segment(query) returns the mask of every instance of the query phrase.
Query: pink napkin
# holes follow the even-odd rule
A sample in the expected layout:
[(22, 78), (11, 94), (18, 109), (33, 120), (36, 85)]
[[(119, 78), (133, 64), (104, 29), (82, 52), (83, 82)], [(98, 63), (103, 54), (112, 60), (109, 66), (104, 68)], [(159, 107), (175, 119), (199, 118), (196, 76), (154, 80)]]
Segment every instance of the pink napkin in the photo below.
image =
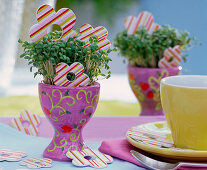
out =
[(137, 165), (142, 166), (142, 165), (137, 162), (135, 158), (131, 155), (130, 150), (138, 150), (130, 144), (129, 143), (126, 139), (118, 139), (116, 140), (111, 140), (103, 141), (100, 147), (99, 146), (99, 151), (114, 157), (116, 157), (123, 160), (133, 163)]
[[(138, 162), (135, 158), (131, 155), (130, 150), (134, 150), (140, 152), (140, 150), (139, 150), (133, 146), (125, 139), (117, 139), (115, 140), (111, 140), (103, 141), (100, 147), (99, 146), (99, 151), (114, 157), (130, 162), (142, 167), (144, 167), (139, 163)], [(197, 167), (192, 167), (189, 165), (184, 165), (179, 167), (178, 166), (177, 170), (191, 170), (199, 168), (200, 169), (207, 169), (207, 167), (203, 167), (195, 166)]]

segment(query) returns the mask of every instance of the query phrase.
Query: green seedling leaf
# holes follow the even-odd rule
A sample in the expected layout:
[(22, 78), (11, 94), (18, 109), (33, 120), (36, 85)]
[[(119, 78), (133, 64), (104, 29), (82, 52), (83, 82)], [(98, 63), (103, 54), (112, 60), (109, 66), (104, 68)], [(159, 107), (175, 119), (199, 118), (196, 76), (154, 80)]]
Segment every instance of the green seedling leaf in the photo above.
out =
[(66, 114), (70, 114), (72, 113), (66, 110)]

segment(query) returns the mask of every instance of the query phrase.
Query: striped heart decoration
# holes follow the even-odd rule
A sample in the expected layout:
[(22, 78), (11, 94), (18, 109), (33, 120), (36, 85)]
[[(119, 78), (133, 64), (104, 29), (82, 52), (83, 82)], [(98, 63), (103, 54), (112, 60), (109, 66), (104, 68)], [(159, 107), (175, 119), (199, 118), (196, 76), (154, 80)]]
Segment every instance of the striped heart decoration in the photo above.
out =
[[(113, 160), (114, 159), (110, 156), (88, 148), (89, 149), (84, 149), (81, 151), (68, 151), (66, 154), (66, 156), (72, 160), (73, 165), (81, 167), (88, 166), (90, 166), (96, 168), (103, 168), (107, 166), (107, 163), (111, 163)], [(87, 159), (84, 157), (88, 156), (93, 158), (95, 159)]]
[[(20, 115), (21, 116), (12, 119), (11, 122), (11, 126), (16, 129), (27, 134), (28, 135), (37, 136), (38, 134), (38, 127), (40, 123), (40, 117), (38, 115), (34, 114), (33, 115), (30, 111), (26, 110), (23, 110)], [(27, 127), (24, 126), (24, 122), (28, 122), (29, 124), (29, 126)]]
[(181, 51), (181, 47), (178, 45), (174, 46), (176, 47), (171, 48), (171, 47), (165, 50), (164, 53), (164, 57), (159, 61), (158, 66), (161, 68), (165, 68), (176, 67), (180, 65), (181, 61), (181, 55), (180, 57)]
[(61, 9), (56, 13), (54, 9), (49, 5), (41, 5), (37, 11), (36, 18), (38, 22), (37, 24), (33, 25), (30, 29), (29, 34), (32, 42), (38, 42), (43, 39), (44, 36), (47, 35), (48, 31), (48, 29), (51, 25), (56, 24), (60, 26), (62, 30), (62, 36), (58, 39), (61, 39), (67, 41), (69, 37), (73, 37), (77, 33), (71, 29), (74, 27), (76, 21), (76, 17), (72, 10), (67, 8), (63, 8)]
[(111, 45), (110, 41), (106, 38), (108, 34), (108, 32), (106, 28), (102, 26), (97, 26), (99, 27), (94, 28), (89, 24), (85, 24), (81, 26), (80, 30), (80, 34), (82, 34), (76, 39), (78, 39), (85, 42), (85, 47), (90, 46), (90, 44), (89, 40), (92, 35), (94, 35), (98, 37), (98, 41), (97, 45), (99, 46), (99, 49), (101, 49), (105, 51), (107, 51), (111, 46)]
[[(81, 63), (77, 62), (75, 62), (69, 66), (65, 63), (59, 63), (56, 67), (56, 71), (57, 75), (54, 79), (54, 84), (57, 86), (71, 87), (86, 86), (90, 81), (89, 77), (84, 73), (84, 67)], [(74, 80), (69, 80), (68, 78), (68, 74), (70, 74), (71, 72), (74, 76)]]
[(20, 161), (20, 165), (27, 166), (29, 168), (47, 168), (52, 167), (53, 163), (52, 165), (52, 160), (48, 158), (41, 158), (43, 159), (37, 158), (31, 158), (24, 160)]
[(144, 27), (146, 28), (149, 34), (153, 34), (152, 33), (160, 28), (160, 25), (155, 23), (154, 24), (154, 19), (152, 14), (146, 11), (144, 11), (140, 13), (137, 18), (133, 16), (131, 16), (127, 17), (124, 21), (124, 24), (128, 34), (131, 35), (129, 34), (134, 34), (138, 28), (143, 26)]
[(145, 129), (144, 129), (140, 127), (132, 127), (129, 131), (128, 129), (127, 135), (136, 141), (141, 142), (145, 144), (160, 148), (162, 146), (168, 147), (170, 148), (174, 147), (174, 146), (173, 142), (168, 140), (164, 134), (160, 133), (159, 133)]
[(28, 155), (24, 152), (18, 151), (14, 151), (6, 149), (0, 149), (0, 161), (7, 161), (11, 162), (16, 161), (20, 161), (22, 158), (27, 156)]

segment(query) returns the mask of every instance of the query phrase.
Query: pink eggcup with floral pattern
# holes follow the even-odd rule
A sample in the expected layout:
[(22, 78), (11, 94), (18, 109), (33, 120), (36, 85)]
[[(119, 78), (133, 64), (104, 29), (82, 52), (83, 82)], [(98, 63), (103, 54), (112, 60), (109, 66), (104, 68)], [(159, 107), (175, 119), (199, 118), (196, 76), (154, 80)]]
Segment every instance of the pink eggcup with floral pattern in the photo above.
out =
[(160, 95), (160, 83), (161, 79), (170, 76), (179, 75), (182, 68), (183, 67), (163, 68), (145, 68), (135, 67), (128, 65), (127, 69), (128, 71), (129, 83), (132, 90), (134, 94), (139, 102), (141, 106), (141, 111), (140, 115), (155, 115), (153, 116), (159, 115), (163, 115), (163, 112), (161, 104)]
[(42, 109), (45, 115), (52, 125), (54, 129), (54, 134), (53, 138), (51, 142), (44, 151), (43, 156), (55, 160), (65, 161), (69, 160), (65, 154), (71, 150), (77, 150), (81, 151), (82, 149), (87, 148), (83, 140), (82, 134), (82, 130), (94, 113), (96, 109), (99, 99), (100, 84), (95, 82), (92, 86), (76, 87), (67, 87), (55, 86), (42, 83), (39, 83), (39, 97)]

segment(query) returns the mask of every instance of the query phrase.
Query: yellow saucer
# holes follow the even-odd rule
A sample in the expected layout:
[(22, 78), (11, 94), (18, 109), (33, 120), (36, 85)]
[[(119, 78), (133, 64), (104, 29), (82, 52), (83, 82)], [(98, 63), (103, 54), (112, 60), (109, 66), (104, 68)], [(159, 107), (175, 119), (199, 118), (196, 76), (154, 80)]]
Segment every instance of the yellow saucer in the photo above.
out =
[(173, 143), (170, 130), (167, 125), (166, 120), (165, 122), (161, 121), (163, 122), (158, 122), (148, 123), (136, 126), (129, 129), (126, 135), (128, 141), (134, 146), (140, 149), (153, 154), (167, 158), (174, 159), (181, 161), (207, 161), (207, 151), (201, 151), (188, 149), (176, 148)]

